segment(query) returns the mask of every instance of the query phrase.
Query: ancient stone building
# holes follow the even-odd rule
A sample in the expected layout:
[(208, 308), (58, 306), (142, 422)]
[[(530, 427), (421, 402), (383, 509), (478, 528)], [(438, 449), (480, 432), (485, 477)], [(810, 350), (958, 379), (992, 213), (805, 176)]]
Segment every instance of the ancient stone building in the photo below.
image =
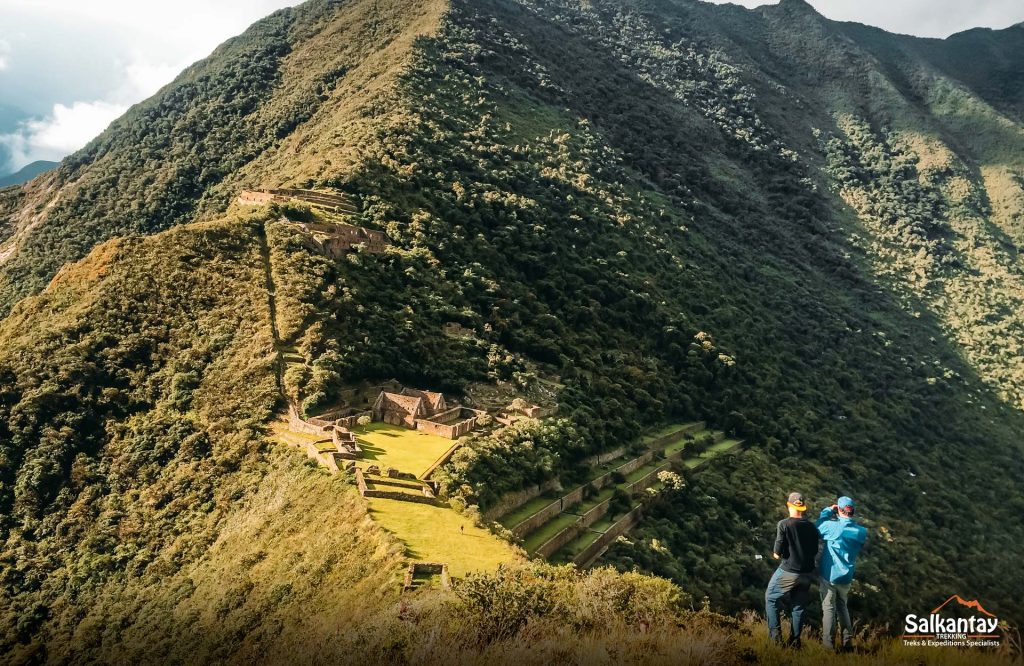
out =
[[(358, 245), (366, 252), (376, 253), (383, 252), (389, 244), (386, 234), (380, 231), (346, 224), (312, 223), (294, 223), (306, 232), (325, 254), (339, 259)], [(244, 205), (265, 205), (276, 202), (299, 201), (340, 213), (353, 215), (359, 212), (356, 205), (347, 195), (309, 190), (287, 189), (262, 189), (260, 190), (243, 190), (238, 197), (238, 203)]]
[(388, 392), (382, 392), (373, 406), (372, 411), (374, 420), (394, 425), (415, 429), (417, 419), (428, 416), (424, 398)]
[(374, 420), (413, 429), (451, 439), (460, 437), (476, 427), (477, 419), (483, 412), (466, 408), (459, 405), (449, 406), (442, 393), (406, 388), (399, 393), (382, 391), (373, 406), (372, 412)]
[(316, 238), (326, 252), (333, 256), (340, 256), (350, 251), (354, 245), (362, 245), (364, 251), (374, 253), (382, 252), (389, 245), (387, 237), (383, 232), (349, 225), (338, 224), (334, 225), (317, 225), (322, 228), (330, 226), (330, 229), (317, 229), (324, 236)]
[(407, 388), (403, 388), (401, 395), (422, 398), (426, 406), (428, 417), (448, 409), (444, 397), (442, 393)]

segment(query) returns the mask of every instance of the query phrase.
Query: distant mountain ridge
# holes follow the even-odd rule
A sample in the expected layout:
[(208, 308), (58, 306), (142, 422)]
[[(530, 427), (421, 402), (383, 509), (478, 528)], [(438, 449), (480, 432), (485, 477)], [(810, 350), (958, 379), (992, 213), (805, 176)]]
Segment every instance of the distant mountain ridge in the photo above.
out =
[(43, 173), (51, 171), (59, 166), (59, 162), (55, 162), (43, 160), (38, 160), (23, 167), (16, 172), (0, 178), (0, 188), (23, 184)]

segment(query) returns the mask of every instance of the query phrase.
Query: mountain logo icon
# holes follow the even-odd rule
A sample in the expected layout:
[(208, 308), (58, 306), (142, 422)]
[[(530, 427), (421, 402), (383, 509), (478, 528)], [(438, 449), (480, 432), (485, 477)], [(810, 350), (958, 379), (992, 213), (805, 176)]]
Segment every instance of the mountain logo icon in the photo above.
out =
[(974, 610), (990, 617), (994, 618), (997, 616), (985, 609), (977, 599), (968, 601), (956, 594), (954, 594), (932, 611), (931, 614), (938, 614), (941, 610), (954, 601), (961, 606)]

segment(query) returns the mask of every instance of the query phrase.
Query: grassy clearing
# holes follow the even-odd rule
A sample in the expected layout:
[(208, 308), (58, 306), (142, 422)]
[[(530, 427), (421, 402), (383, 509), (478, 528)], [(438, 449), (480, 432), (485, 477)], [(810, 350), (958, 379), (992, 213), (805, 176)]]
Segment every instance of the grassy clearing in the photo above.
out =
[(389, 466), (401, 471), (421, 475), (444, 453), (453, 445), (453, 441), (441, 437), (382, 423), (375, 423), (354, 430), (363, 451), (359, 461), (363, 467), (373, 463), (382, 467)]
[[(475, 527), (471, 521), (447, 508), (388, 499), (373, 498), (369, 500), (370, 515), (378, 524), (393, 534), (406, 545), (406, 556), (415, 560), (448, 563), (450, 575), (461, 577), (472, 571), (493, 571), (501, 563), (515, 561), (520, 557), (510, 545), (494, 536), (487, 530)], [(460, 527), (464, 527), (464, 533), (460, 532)]]

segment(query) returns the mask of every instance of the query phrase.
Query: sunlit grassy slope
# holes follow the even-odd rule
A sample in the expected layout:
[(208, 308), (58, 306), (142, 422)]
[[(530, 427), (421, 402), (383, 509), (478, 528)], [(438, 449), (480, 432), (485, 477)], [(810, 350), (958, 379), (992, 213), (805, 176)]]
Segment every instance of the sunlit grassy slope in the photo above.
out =
[(369, 502), (370, 515), (378, 523), (406, 545), (405, 554), (412, 559), (427, 562), (448, 563), (451, 576), (461, 577), (470, 572), (489, 572), (495, 570), (500, 564), (513, 562), (522, 559), (509, 544), (482, 528), (475, 526), (472, 521), (449, 508), (373, 497)]

